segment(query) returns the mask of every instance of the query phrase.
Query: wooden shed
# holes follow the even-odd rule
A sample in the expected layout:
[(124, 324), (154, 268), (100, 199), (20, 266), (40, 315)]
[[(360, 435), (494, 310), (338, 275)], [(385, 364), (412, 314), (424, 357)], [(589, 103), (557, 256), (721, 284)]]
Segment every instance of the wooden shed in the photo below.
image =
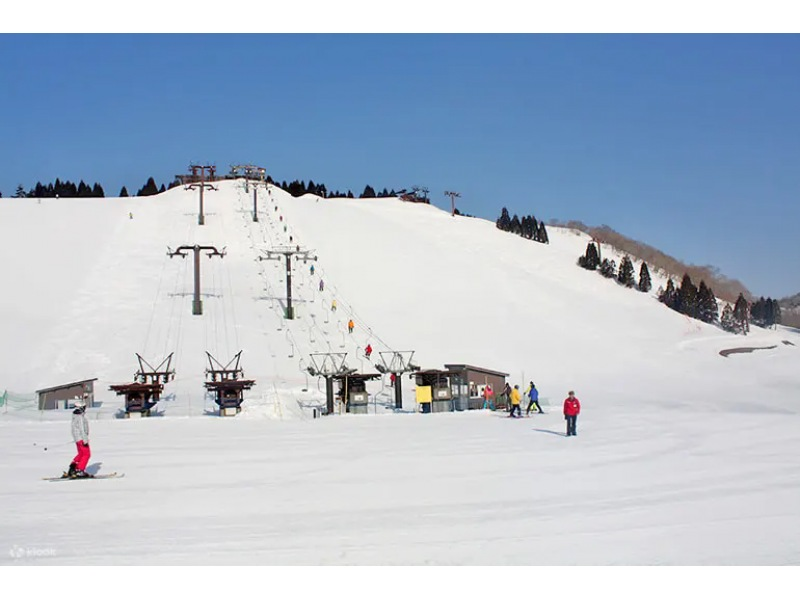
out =
[(444, 364), (446, 369), (460, 374), (453, 378), (451, 384), (456, 409), (462, 410), (467, 409), (479, 409), (483, 407), (483, 390), (489, 384), (494, 392), (496, 408), (506, 408), (505, 397), (501, 395), (509, 374), (491, 369), (464, 364)]
[(94, 407), (94, 399), (93, 384), (98, 378), (93, 378), (69, 383), (44, 389), (37, 390), (39, 410), (67, 409), (71, 409), (74, 401), (75, 396), (81, 396), (85, 393), (88, 393), (87, 407)]

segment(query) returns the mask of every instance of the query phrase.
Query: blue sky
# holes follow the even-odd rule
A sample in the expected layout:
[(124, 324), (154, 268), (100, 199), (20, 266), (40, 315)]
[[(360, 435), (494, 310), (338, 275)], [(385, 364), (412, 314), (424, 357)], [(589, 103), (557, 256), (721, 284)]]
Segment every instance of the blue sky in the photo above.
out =
[(495, 220), (504, 205), (515, 214), (607, 225), (687, 262), (717, 266), (727, 276), (740, 279), (753, 293), (780, 297), (800, 291), (797, 227), (800, 222), (800, 36), (790, 35), (61, 35), (0, 35), (0, 160), (0, 191), (8, 197), (20, 183), (26, 188), (57, 178), (102, 183), (107, 195), (140, 188), (149, 176), (165, 184), (192, 162), (211, 162), (226, 170), (231, 163), (251, 162), (264, 166), (276, 180), (310, 179), (340, 191), (427, 186), (436, 205), (450, 207), (444, 190), (459, 191), (461, 211)]

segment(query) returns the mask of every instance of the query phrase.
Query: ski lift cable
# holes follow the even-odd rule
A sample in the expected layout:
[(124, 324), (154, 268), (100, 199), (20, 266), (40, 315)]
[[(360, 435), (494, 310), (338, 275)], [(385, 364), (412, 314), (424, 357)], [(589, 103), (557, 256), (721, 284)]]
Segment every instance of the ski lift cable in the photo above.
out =
[[(178, 312), (178, 320), (175, 343), (174, 347), (176, 360), (176, 362), (181, 354), (182, 326), (183, 314), (185, 310), (179, 307)], [(189, 266), (189, 262), (183, 259), (184, 263), (183, 280), (181, 284), (181, 288), (185, 288), (185, 282), (188, 274)], [(170, 339), (168, 335), (165, 345), (165, 353), (167, 352)], [(177, 294), (174, 298), (177, 300)]]
[(227, 355), (232, 355), (230, 344), (230, 328), (228, 322), (228, 312), (231, 311), (231, 318), (233, 318), (233, 311), (234, 307), (233, 300), (233, 294), (228, 292), (230, 288), (225, 290), (226, 278), (225, 274), (229, 272), (225, 264), (222, 263), (223, 260), (218, 260), (220, 269), (221, 269), (220, 276), (222, 279), (222, 294), (223, 322)]
[(228, 283), (231, 301), (231, 311), (233, 323), (234, 337), (235, 343), (238, 348), (240, 344), (238, 336), (238, 327), (237, 323), (235, 305), (234, 306), (235, 299), (235, 295), (233, 291), (232, 276), (231, 278), (230, 268), (226, 268), (228, 276)]
[(153, 322), (155, 317), (155, 313), (157, 309), (158, 303), (161, 293), (161, 291), (167, 260), (165, 255), (160, 274), (156, 292), (147, 329), (145, 334), (144, 347), (145, 353), (147, 349)]

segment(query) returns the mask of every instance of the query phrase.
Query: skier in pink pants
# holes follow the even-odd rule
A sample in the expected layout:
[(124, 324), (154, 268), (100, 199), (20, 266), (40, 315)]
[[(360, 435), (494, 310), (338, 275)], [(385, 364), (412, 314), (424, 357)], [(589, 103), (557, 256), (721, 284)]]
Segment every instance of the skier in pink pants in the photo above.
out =
[(77, 396), (75, 398), (71, 429), (73, 437), (77, 447), (77, 455), (70, 464), (69, 470), (66, 475), (68, 477), (92, 477), (91, 474), (86, 473), (85, 469), (89, 461), (91, 454), (89, 444), (89, 427), (85, 415), (88, 395), (85, 393), (83, 397)]

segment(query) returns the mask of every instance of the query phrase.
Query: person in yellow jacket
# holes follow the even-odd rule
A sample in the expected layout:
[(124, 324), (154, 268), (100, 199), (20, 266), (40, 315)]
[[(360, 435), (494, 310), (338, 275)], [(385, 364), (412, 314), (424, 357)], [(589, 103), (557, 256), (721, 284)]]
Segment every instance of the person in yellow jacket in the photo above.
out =
[(521, 398), (520, 393), (518, 385), (515, 385), (510, 394), (510, 398), (512, 407), (509, 417), (514, 417), (521, 418), (521, 406), (520, 408)]

